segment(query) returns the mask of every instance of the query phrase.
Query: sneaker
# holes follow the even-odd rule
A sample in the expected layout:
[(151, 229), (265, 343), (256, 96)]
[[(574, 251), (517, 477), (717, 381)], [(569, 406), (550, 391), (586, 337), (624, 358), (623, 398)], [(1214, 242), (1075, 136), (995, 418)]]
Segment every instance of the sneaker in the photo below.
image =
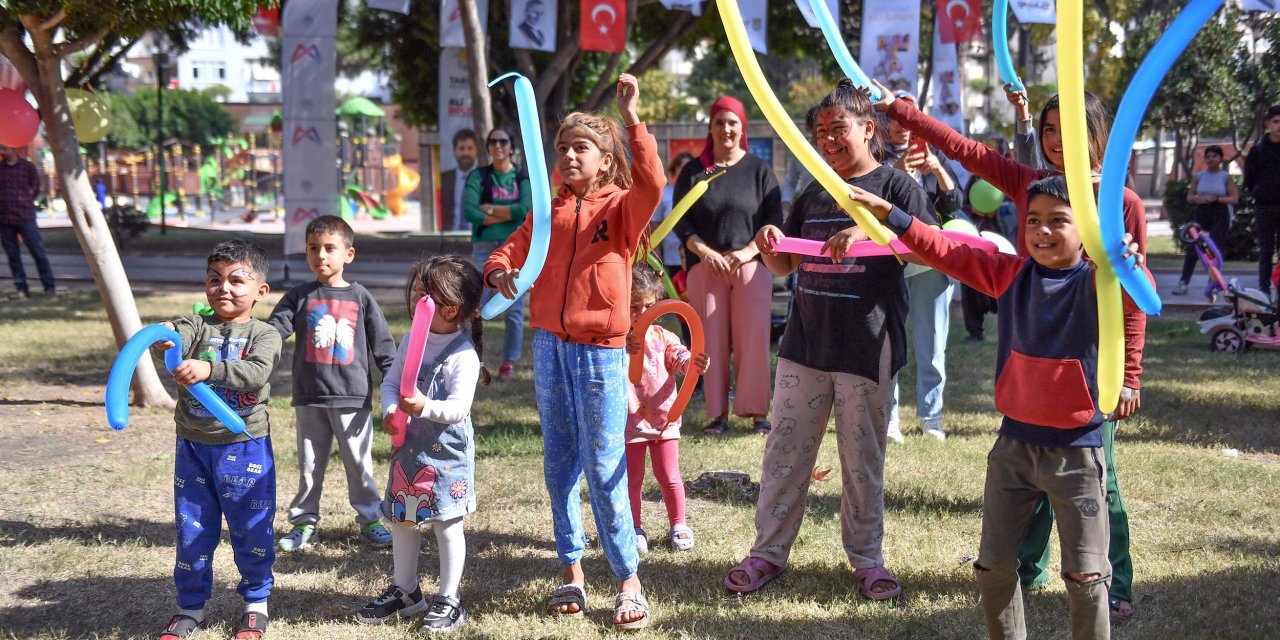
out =
[(966, 338), (966, 342), (984, 342), (984, 334), (969, 334)]
[(429, 604), (423, 597), (419, 586), (411, 593), (407, 594), (395, 584), (390, 584), (379, 597), (365, 605), (356, 614), (357, 621), (372, 624), (381, 623), (396, 616), (405, 617), (412, 615), (427, 609)]
[(310, 540), (315, 534), (315, 527), (312, 525), (295, 525), (289, 533), (279, 540), (277, 546), (280, 551), (287, 552), (298, 550), (307, 546)]
[(890, 424), (886, 434), (887, 441), (897, 444), (903, 444), (905, 440), (900, 428), (897, 424)]
[(9, 295), (9, 300), (22, 300), (29, 299), (30, 295), (28, 291), (24, 290), (19, 290)]
[(512, 381), (514, 377), (513, 369), (514, 371), (513, 363), (506, 361), (499, 367), (498, 378), (501, 381)]
[(1172, 293), (1175, 295), (1185, 295), (1188, 289), (1189, 283), (1185, 281), (1180, 281), (1174, 288)]
[(941, 441), (946, 440), (946, 435), (939, 417), (934, 419), (926, 419), (922, 421), (921, 427), (923, 435), (931, 437)]
[(646, 554), (649, 550), (646, 532), (642, 528), (636, 527), (635, 530), (637, 554)]
[(361, 534), (364, 539), (371, 543), (374, 548), (384, 548), (390, 546), (392, 542), (392, 536), (385, 526), (376, 521), (363, 526)]
[(429, 610), (423, 619), (421, 628), (431, 633), (439, 633), (452, 631), (463, 624), (466, 619), (466, 612), (458, 599), (442, 595), (435, 595), (431, 601)]

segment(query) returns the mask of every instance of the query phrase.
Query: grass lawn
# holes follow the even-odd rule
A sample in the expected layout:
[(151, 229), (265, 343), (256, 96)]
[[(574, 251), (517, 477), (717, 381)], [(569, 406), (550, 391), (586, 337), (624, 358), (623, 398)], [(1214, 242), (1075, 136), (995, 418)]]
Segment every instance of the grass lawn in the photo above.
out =
[[(127, 430), (109, 430), (100, 402), (115, 348), (96, 295), (84, 293), (0, 306), (0, 611), (0, 638), (148, 638), (174, 614), (171, 410), (136, 410)], [(643, 514), (654, 550), (642, 558), (641, 575), (654, 610), (654, 624), (636, 638), (973, 638), (985, 636), (970, 564), (978, 546), (984, 459), (999, 425), (991, 404), (994, 343), (967, 344), (958, 325), (951, 335), (945, 443), (922, 438), (911, 419), (903, 420), (908, 442), (891, 448), (886, 471), (886, 559), (906, 589), (900, 602), (872, 603), (857, 597), (838, 536), (839, 481), (815, 483), (788, 572), (759, 593), (745, 598), (725, 592), (720, 579), (752, 545), (754, 505), (738, 500), (690, 496), (687, 513), (699, 539), (693, 552), (675, 553), (666, 546), (664, 513), (650, 477)], [(1214, 355), (1188, 318), (1153, 319), (1149, 329), (1142, 412), (1122, 425), (1117, 438), (1119, 474), (1131, 517), (1136, 616), (1113, 631), (1117, 638), (1280, 638), (1280, 395), (1276, 394), (1280, 353), (1258, 350), (1238, 356)], [(586, 621), (560, 621), (542, 612), (559, 575), (541, 472), (541, 446), (530, 368), (525, 365), (514, 382), (480, 389), (473, 411), (478, 439), (478, 512), (468, 520), (468, 564), (461, 592), (471, 617), (457, 638), (616, 638), (606, 627), (615, 584), (597, 546), (585, 558), (589, 596)], [(353, 613), (388, 583), (392, 555), (360, 544), (336, 455), (328, 474), (318, 546), (277, 559), (269, 638), (397, 638), (422, 635), (408, 622), (370, 628), (353, 622)], [(702, 405), (691, 405), (681, 457), (686, 480), (715, 469), (737, 469), (757, 477), (764, 443), (739, 421), (727, 438), (702, 437)], [(272, 419), (278, 470), (277, 531), (287, 530), (286, 507), (297, 485), (287, 363), (273, 382)], [(215, 585), (206, 637), (229, 637), (241, 609), (234, 591), (238, 576), (226, 543), (215, 556)], [(1067, 598), (1059, 580), (1027, 597), (1030, 638), (1068, 638)], [(199, 289), (138, 292), (144, 321), (158, 321), (189, 309)], [(391, 292), (383, 303), (398, 336), (409, 328), (403, 305)], [(421, 566), (424, 592), (434, 589), (434, 537), (427, 536)], [(379, 485), (385, 487), (390, 440), (379, 432), (374, 449)], [(902, 374), (903, 416), (914, 416), (914, 368)], [(818, 465), (837, 468), (834, 438), (827, 438)], [(490, 323), (486, 342), (492, 351), (500, 345), (500, 324)], [(1239, 449), (1239, 457), (1222, 456), (1223, 448)], [(264, 318), (277, 297), (258, 308)]]

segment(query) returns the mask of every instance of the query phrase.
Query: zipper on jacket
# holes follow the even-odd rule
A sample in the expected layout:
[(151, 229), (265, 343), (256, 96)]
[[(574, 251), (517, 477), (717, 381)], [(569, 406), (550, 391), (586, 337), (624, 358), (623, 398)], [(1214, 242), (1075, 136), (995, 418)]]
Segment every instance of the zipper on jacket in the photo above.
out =
[(580, 210), (583, 198), (576, 196), (575, 213), (575, 232), (573, 236), (574, 251), (567, 266), (566, 273), (564, 295), (562, 299), (565, 304), (562, 304), (561, 319), (562, 327), (566, 335), (565, 341), (569, 342), (571, 337), (566, 324), (565, 319), (564, 310), (567, 305), (567, 299), (570, 286), (570, 281), (572, 270), (573, 260), (573, 256), (576, 256), (577, 243), (577, 239), (580, 232)]

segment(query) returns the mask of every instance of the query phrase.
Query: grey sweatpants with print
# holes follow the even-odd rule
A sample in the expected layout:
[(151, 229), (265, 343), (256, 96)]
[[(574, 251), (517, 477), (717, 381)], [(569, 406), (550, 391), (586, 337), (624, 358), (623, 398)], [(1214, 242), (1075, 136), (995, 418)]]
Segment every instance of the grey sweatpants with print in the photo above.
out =
[(757, 536), (750, 554), (779, 567), (785, 566), (803, 519), (813, 467), (829, 420), (834, 409), (842, 485), (840, 516), (843, 546), (854, 569), (883, 566), (884, 504), (883, 476), (888, 418), (896, 380), (891, 376), (888, 340), (880, 358), (879, 381), (850, 374), (818, 371), (782, 358), (778, 359), (773, 400), (773, 428), (766, 442), (755, 520)]
[(356, 512), (356, 520), (360, 527), (379, 520), (382, 497), (376, 489), (371, 455), (372, 435), (371, 409), (334, 408), (295, 406), (299, 477), (298, 490), (289, 507), (289, 520), (292, 525), (315, 525), (320, 519), (319, 510), (324, 478), (330, 456), (332, 441), (336, 438), (339, 452), (346, 474), (349, 503)]

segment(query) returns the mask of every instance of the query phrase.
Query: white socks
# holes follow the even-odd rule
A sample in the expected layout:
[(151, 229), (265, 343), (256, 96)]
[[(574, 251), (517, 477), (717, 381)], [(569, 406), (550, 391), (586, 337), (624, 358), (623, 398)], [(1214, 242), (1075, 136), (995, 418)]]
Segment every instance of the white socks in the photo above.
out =
[(256, 613), (264, 616), (268, 616), (268, 604), (266, 600), (261, 602), (253, 603), (246, 603), (245, 612), (248, 613)]
[(199, 609), (180, 609), (178, 614), (188, 616), (196, 620), (198, 624), (203, 622), (204, 618), (204, 608)]
[[(465, 562), (466, 545), (464, 535), (463, 516), (451, 520), (432, 522), (432, 527), (435, 532), (439, 551), (440, 573), (438, 594), (457, 598)], [(393, 583), (408, 594), (418, 588), (418, 559), (421, 542), (421, 533), (415, 528), (392, 524), (389, 528), (392, 534)]]

